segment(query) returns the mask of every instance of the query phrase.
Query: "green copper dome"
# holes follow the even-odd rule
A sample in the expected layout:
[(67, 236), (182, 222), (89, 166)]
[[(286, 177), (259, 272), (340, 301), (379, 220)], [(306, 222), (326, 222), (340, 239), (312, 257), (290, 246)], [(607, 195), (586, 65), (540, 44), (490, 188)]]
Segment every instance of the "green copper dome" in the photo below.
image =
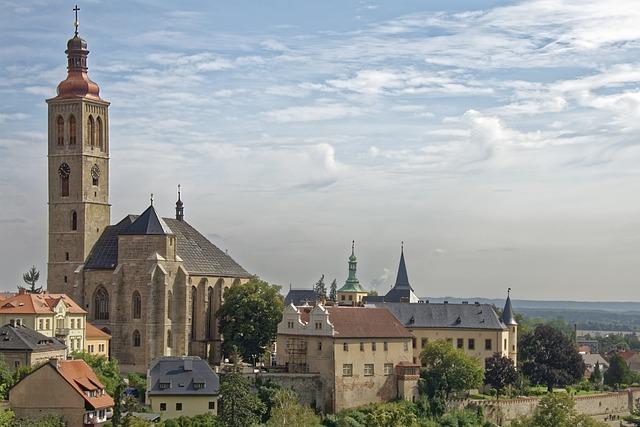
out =
[(356, 276), (357, 268), (357, 259), (354, 252), (354, 242), (352, 242), (352, 252), (349, 258), (349, 270), (348, 277), (344, 285), (337, 292), (352, 292), (365, 293), (367, 292), (362, 286)]

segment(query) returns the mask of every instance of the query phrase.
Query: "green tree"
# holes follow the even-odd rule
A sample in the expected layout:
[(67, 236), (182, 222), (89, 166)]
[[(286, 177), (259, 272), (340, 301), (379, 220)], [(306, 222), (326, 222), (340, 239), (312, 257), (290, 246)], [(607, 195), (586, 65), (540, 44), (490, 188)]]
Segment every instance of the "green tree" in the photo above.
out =
[(557, 392), (559, 393), (549, 393), (541, 399), (533, 415), (528, 417), (521, 417), (516, 419), (511, 422), (511, 427), (606, 427), (607, 424), (597, 421), (587, 416), (579, 415), (575, 409), (575, 402), (572, 397), (565, 393)]
[(585, 367), (584, 363), (574, 343), (567, 336), (557, 329), (548, 325), (538, 325), (533, 332), (523, 337), (519, 346), (519, 357), (523, 372), (533, 383), (546, 385), (548, 391), (552, 391), (554, 386), (564, 386), (576, 383), (582, 378)]
[(208, 413), (206, 414), (202, 414), (191, 417), (183, 416), (165, 421), (160, 424), (159, 427), (222, 427), (223, 425), (219, 419), (219, 418), (212, 414)]
[(432, 414), (441, 415), (444, 408), (441, 403), (453, 392), (459, 392), (482, 386), (484, 372), (477, 360), (465, 354), (462, 350), (454, 348), (450, 342), (439, 340), (428, 344), (420, 355), (423, 368), (421, 374), (421, 391), (427, 395), (431, 403)]
[(10, 388), (14, 386), (14, 378), (3, 360), (0, 360), (0, 400), (8, 400)]
[(640, 404), (637, 404), (631, 412), (630, 416), (623, 417), (623, 420), (630, 424), (634, 426), (640, 427)]
[(601, 370), (599, 362), (596, 362), (596, 364), (592, 373), (589, 379), (589, 381), (593, 384), (599, 385), (602, 384), (603, 380), (602, 370)]
[(271, 285), (254, 276), (247, 283), (233, 285), (224, 292), (224, 302), (216, 314), (220, 321), (219, 328), (220, 333), (224, 336), (223, 347), (225, 354), (229, 355), (235, 345), (245, 359), (253, 360), (263, 354), (267, 346), (275, 339), (278, 323), (282, 320), (283, 300), (280, 294), (280, 287), (276, 285)]
[(496, 397), (498, 399), (500, 393), (504, 388), (515, 384), (518, 379), (518, 374), (513, 362), (510, 358), (495, 353), (494, 355), (486, 360), (485, 369), (485, 383), (490, 385), (497, 390)]
[(14, 427), (66, 427), (66, 423), (62, 417), (53, 415), (48, 415), (35, 419), (27, 418), (29, 419), (20, 419), (15, 421), (11, 426)]
[(315, 300), (318, 301), (325, 301), (327, 298), (327, 293), (326, 286), (324, 282), (325, 275), (323, 273), (322, 275), (319, 280), (318, 280), (314, 286)]
[(13, 425), (15, 418), (15, 414), (12, 410), (8, 409), (0, 411), (0, 427), (10, 427)]
[(335, 278), (334, 278), (330, 285), (329, 298), (330, 301), (336, 302), (337, 300), (337, 282)]
[(604, 384), (611, 386), (619, 387), (622, 384), (629, 384), (631, 377), (631, 373), (629, 368), (626, 362), (619, 354), (616, 354), (610, 358), (609, 363), (609, 368), (605, 371), (604, 376)]
[(75, 359), (82, 359), (93, 369), (101, 383), (105, 386), (106, 392), (111, 396), (115, 396), (118, 385), (122, 383), (118, 362), (115, 360), (109, 360), (103, 355), (95, 355), (83, 351), (79, 352), (73, 352), (72, 354)]
[(265, 425), (268, 427), (276, 427), (280, 426), (285, 427), (290, 426), (311, 427), (320, 426), (320, 419), (310, 407), (302, 405), (298, 402), (298, 397), (294, 391), (289, 389), (280, 389), (275, 392), (274, 399), (274, 405), (271, 411), (271, 416)]
[(228, 427), (246, 427), (251, 426), (260, 422), (261, 416), (266, 410), (265, 406), (259, 398), (251, 392), (250, 383), (238, 373), (234, 372), (223, 376), (221, 387), (221, 421)]
[(42, 293), (42, 287), (37, 287), (37, 283), (40, 277), (40, 274), (34, 264), (28, 271), (23, 274), (23, 281), (28, 285), (28, 289), (22, 286), (18, 286), (19, 289), (26, 289), (27, 292), (37, 294)]

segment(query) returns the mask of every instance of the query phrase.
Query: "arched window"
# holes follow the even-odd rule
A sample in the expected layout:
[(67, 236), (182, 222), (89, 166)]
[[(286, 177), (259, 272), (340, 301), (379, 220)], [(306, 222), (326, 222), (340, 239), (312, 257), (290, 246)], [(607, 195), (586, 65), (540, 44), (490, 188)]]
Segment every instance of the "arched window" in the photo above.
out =
[(167, 332), (167, 347), (170, 348), (172, 347), (172, 334), (171, 329), (168, 329)]
[(97, 320), (109, 320), (109, 295), (104, 287), (100, 287), (96, 292), (94, 298), (94, 318)]
[(141, 317), (141, 297), (138, 291), (134, 291), (132, 298), (132, 314), (134, 319), (140, 319)]
[(194, 340), (196, 339), (196, 321), (197, 293), (197, 288), (194, 286), (192, 286), (191, 289), (191, 339)]
[(167, 318), (170, 320), (172, 320), (172, 293), (170, 290), (167, 294)]
[(77, 224), (78, 226), (77, 219), (77, 214), (75, 210), (73, 212), (72, 210), (71, 221), (71, 228), (73, 231), (77, 230)]
[(74, 116), (70, 114), (69, 121), (69, 144), (71, 145), (75, 145), (76, 143), (76, 120)]
[(92, 116), (90, 115), (87, 122), (88, 142), (91, 147), (95, 147), (95, 122)]
[(214, 319), (214, 290), (211, 286), (208, 289), (208, 295), (207, 302), (208, 306), (207, 311), (207, 331), (206, 331), (208, 340), (214, 339), (215, 332)]
[(133, 339), (133, 346), (136, 347), (140, 347), (141, 343), (141, 338), (140, 333), (138, 330), (134, 330), (132, 335)]
[(56, 131), (57, 145), (64, 145), (64, 121), (63, 117), (59, 115), (56, 120)]
[(97, 117), (96, 122), (96, 136), (97, 138), (98, 146), (102, 151), (103, 149), (103, 128), (102, 121), (100, 117)]

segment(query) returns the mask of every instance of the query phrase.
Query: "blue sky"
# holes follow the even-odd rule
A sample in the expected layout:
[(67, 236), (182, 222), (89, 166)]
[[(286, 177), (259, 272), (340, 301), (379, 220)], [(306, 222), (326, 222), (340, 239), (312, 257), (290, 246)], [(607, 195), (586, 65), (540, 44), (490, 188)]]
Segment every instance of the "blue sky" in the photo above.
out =
[[(144, 210), (152, 191), (162, 215), (172, 216), (176, 184), (182, 184), (187, 220), (254, 273), (283, 286), (309, 287), (321, 274), (344, 281), (351, 239), (356, 239), (360, 279), (366, 287), (385, 292), (394, 280), (400, 243), (404, 239), (410, 279), (419, 296), (502, 296), (510, 286), (518, 298), (609, 300), (640, 299), (640, 207), (638, 170), (640, 117), (640, 3), (618, 0), (615, 8), (603, 1), (393, 1), (81, 2), (80, 33), (88, 42), (90, 75), (101, 87), (101, 95), (110, 102), (112, 220)], [(0, 1), (0, 186), (1, 288), (13, 288), (30, 264), (46, 269), (46, 103), (65, 74), (65, 43), (72, 34), (72, 2)]]

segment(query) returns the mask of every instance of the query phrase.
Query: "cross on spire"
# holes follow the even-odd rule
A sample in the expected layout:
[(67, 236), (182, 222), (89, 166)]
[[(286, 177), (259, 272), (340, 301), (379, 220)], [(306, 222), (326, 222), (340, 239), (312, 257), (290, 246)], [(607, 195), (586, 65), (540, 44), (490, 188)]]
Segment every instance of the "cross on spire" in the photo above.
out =
[(74, 35), (77, 36), (78, 34), (79, 21), (78, 18), (78, 12), (80, 9), (77, 4), (76, 4), (73, 10), (74, 10), (75, 14), (75, 22), (74, 20), (75, 31)]
[(178, 184), (178, 200), (180, 200), (181, 192), (181, 186), (182, 185)]
[(153, 206), (154, 196), (154, 195), (152, 192), (150, 195), (150, 200), (151, 206)]

